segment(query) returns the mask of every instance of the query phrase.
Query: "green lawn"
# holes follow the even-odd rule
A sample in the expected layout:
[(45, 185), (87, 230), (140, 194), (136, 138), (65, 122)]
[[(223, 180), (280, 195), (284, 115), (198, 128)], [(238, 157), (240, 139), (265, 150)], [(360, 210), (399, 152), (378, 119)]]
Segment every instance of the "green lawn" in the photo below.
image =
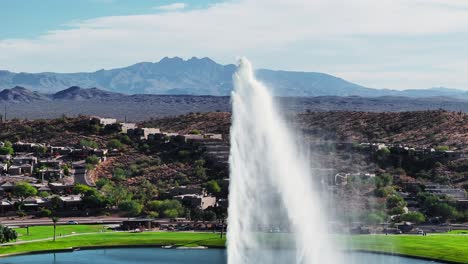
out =
[(139, 245), (164, 245), (187, 246), (200, 246), (223, 247), (225, 242), (224, 239), (220, 239), (218, 234), (208, 233), (156, 232), (130, 233), (126, 232), (108, 232), (106, 233), (81, 235), (63, 238), (58, 238), (56, 242), (50, 241), (33, 242), (29, 243), (0, 247), (0, 254), (8, 254), (22, 252), (58, 249), (65, 249), (73, 247), (100, 246)]
[(363, 250), (403, 254), (410, 256), (424, 257), (448, 261), (463, 263), (468, 263), (468, 236), (464, 235), (452, 235), (442, 234), (440, 235), (430, 235), (426, 236), (414, 235), (391, 235), (393, 236), (377, 235), (353, 236), (348, 239), (350, 249)]
[[(30, 226), (29, 229), (29, 235), (27, 235), (27, 228), (16, 228), (18, 235), (18, 241), (25, 241), (39, 239), (48, 238), (53, 237), (53, 226)], [(108, 230), (103, 229), (103, 225), (57, 225), (56, 234), (59, 238), (60, 234), (64, 236), (72, 234), (72, 232), (77, 233), (82, 233), (101, 232), (102, 230), (106, 231)]]
[[(0, 247), (0, 254), (6, 254), (31, 251), (59, 249), (64, 249), (74, 247), (99, 246), (151, 245), (199, 246), (220, 247), (224, 247), (225, 240), (219, 238), (219, 234), (207, 233), (181, 232), (147, 232), (139, 233), (117, 232), (107, 232), (96, 234), (87, 234), (62, 238), (58, 238), (56, 242), (50, 241), (34, 242), (16, 245)], [(345, 241), (348, 245), (349, 249), (403, 254), (405, 255), (423, 257), (462, 263), (468, 263), (468, 235), (444, 234), (442, 235), (430, 235), (426, 236), (412, 235), (370, 235), (340, 236), (338, 240)], [(102, 226), (77, 226), (60, 226), (68, 229), (68, 233), (72, 230), (77, 233), (86, 233), (93, 230), (98, 232)], [(43, 230), (44, 237), (50, 236), (52, 227), (41, 227), (44, 229), (38, 229), (37, 236), (41, 236), (39, 230)]]
[(467, 234), (468, 236), (468, 230), (451, 230), (453, 231), (449, 231), (448, 234)]

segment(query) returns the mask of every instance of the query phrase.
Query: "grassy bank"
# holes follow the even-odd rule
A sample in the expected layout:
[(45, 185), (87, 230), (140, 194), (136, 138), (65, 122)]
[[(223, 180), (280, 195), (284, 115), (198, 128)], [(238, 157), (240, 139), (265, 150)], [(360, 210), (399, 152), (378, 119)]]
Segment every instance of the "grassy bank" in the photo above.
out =
[(45, 250), (64, 249), (75, 247), (108, 246), (141, 245), (164, 245), (187, 246), (196, 246), (223, 247), (225, 243), (224, 239), (220, 239), (218, 234), (206, 233), (192, 233), (170, 232), (149, 232), (139, 233), (117, 232), (109, 232), (105, 233), (79, 235), (61, 238), (58, 238), (56, 242), (50, 241), (33, 242), (29, 243), (12, 245), (0, 247), (0, 254), (7, 254)]
[[(53, 236), (53, 226), (30, 226), (29, 229), (29, 236), (27, 233), (27, 228), (14, 228), (18, 234), (18, 241), (26, 241), (40, 239), (49, 238)], [(74, 234), (84, 233), (103, 232), (107, 231), (103, 225), (57, 225), (56, 232), (57, 237), (61, 236), (60, 235), (64, 236)]]
[[(219, 238), (219, 234), (186, 232), (150, 232), (138, 233), (116, 232), (103, 232), (105, 233), (87, 234), (58, 238), (56, 242), (50, 241), (32, 242), (24, 244), (20, 244), (0, 247), (0, 254), (7, 254), (45, 250), (64, 249), (75, 247), (93, 247), (97, 246), (156, 245), (195, 246), (222, 247), (225, 245), (225, 240)], [(345, 239), (350, 249), (400, 254), (417, 257), (421, 257), (461, 263), (468, 263), (468, 235), (443, 234), (445, 235), (430, 235), (426, 236), (408, 235), (395, 235), (391, 236), (379, 235), (363, 235), (347, 237), (340, 237), (340, 241)], [(94, 230), (101, 230), (102, 226), (90, 226), (86, 227), (76, 226), (67, 227), (64, 226), (63, 232), (88, 233)], [(42, 227), (34, 232), (37, 239), (41, 236), (50, 237), (52, 227)], [(72, 231), (73, 227), (77, 229)], [(42, 233), (38, 231), (45, 231)], [(30, 230), (32, 236), (32, 230)]]
[(391, 236), (379, 235), (353, 236), (349, 238), (349, 245), (350, 249), (401, 254), (411, 256), (428, 258), (461, 263), (468, 263), (468, 236), (464, 235), (455, 235), (443, 234), (441, 235), (430, 235), (426, 236), (410, 235), (396, 235)]

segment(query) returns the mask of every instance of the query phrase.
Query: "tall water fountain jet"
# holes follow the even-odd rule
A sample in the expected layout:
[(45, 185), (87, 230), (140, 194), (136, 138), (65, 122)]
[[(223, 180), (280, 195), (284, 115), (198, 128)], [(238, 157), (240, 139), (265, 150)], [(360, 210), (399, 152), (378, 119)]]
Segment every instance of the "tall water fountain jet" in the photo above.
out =
[(334, 248), (327, 231), (326, 200), (320, 191), (319, 185), (311, 173), (309, 157), (301, 150), (297, 141), (298, 136), (290, 130), (275, 105), (272, 97), (265, 86), (255, 79), (251, 64), (247, 59), (241, 58), (237, 72), (233, 75), (234, 89), (232, 96), (232, 123), (231, 132), (229, 212), (227, 240), (228, 252), (228, 264), (250, 264), (295, 263), (299, 264), (322, 263), (332, 264), (340, 262), (337, 257), (338, 253)]

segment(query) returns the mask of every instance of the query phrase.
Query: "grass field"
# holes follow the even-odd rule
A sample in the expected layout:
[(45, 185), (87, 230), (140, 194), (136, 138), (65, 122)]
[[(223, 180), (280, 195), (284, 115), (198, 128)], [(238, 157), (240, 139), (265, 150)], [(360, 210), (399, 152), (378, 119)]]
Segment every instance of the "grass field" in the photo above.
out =
[[(18, 241), (24, 241), (40, 239), (53, 237), (53, 226), (30, 226), (29, 229), (29, 235), (27, 235), (27, 228), (17, 228), (15, 229), (18, 234)], [(101, 232), (106, 230), (103, 225), (57, 225), (56, 232), (57, 237), (61, 235), (66, 236), (64, 235), (69, 235), (73, 233), (84, 233)]]
[[(139, 233), (117, 232), (103, 232), (105, 233), (87, 234), (58, 238), (56, 242), (50, 241), (32, 242), (24, 244), (20, 244), (0, 247), (0, 254), (7, 254), (34, 251), (60, 249), (65, 249), (73, 247), (104, 246), (147, 245), (201, 246), (216, 247), (225, 247), (225, 240), (219, 238), (219, 234), (207, 233), (183, 232), (147, 232)], [(413, 235), (359, 235), (347, 237), (341, 237), (338, 239), (346, 241), (349, 249), (401, 254), (411, 256), (428, 258), (461, 263), (468, 263), (468, 235), (458, 234), (442, 234), (425, 236)], [(76, 225), (74, 226), (60, 226), (62, 234), (69, 234), (74, 231), (77, 234), (81, 233), (100, 232), (103, 225)], [(53, 226), (45, 226), (30, 228), (31, 237), (35, 239), (51, 237), (53, 233)], [(20, 233), (24, 230), (18, 230)]]
[(56, 242), (50, 241), (33, 242), (24, 244), (20, 244), (0, 247), (0, 254), (8, 254), (22, 252), (59, 249), (65, 249), (73, 247), (100, 246), (138, 245), (164, 245), (187, 246), (196, 246), (223, 247), (225, 244), (225, 240), (219, 238), (219, 234), (206, 233), (158, 232), (130, 233), (128, 232), (109, 232), (105, 233), (80, 235), (62, 238), (58, 238)]
[(349, 240), (349, 248), (357, 250), (364, 250), (380, 252), (395, 253), (411, 256), (419, 257), (423, 257), (435, 259), (463, 263), (468, 263), (468, 236), (464, 235), (458, 235), (442, 234), (440, 235), (430, 235), (426, 236), (410, 235), (395, 235), (391, 236), (379, 235), (352, 236)]

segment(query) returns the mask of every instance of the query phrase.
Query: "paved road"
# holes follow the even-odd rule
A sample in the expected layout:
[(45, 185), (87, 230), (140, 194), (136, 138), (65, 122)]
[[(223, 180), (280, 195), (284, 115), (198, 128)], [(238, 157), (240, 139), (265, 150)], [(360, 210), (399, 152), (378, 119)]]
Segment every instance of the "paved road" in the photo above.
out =
[[(65, 224), (69, 221), (76, 221), (80, 224), (119, 224), (123, 221), (129, 218), (117, 217), (69, 217), (67, 218), (60, 218), (58, 224)], [(27, 226), (44, 225), (52, 225), (52, 220), (48, 218), (32, 219), (16, 219), (0, 218), (0, 224), (11, 226), (22, 226), (29, 225)]]
[(95, 185), (91, 179), (89, 178), (88, 171), (86, 170), (82, 171), (74, 171), (73, 175), (75, 183), (77, 183), (89, 186), (95, 186)]

